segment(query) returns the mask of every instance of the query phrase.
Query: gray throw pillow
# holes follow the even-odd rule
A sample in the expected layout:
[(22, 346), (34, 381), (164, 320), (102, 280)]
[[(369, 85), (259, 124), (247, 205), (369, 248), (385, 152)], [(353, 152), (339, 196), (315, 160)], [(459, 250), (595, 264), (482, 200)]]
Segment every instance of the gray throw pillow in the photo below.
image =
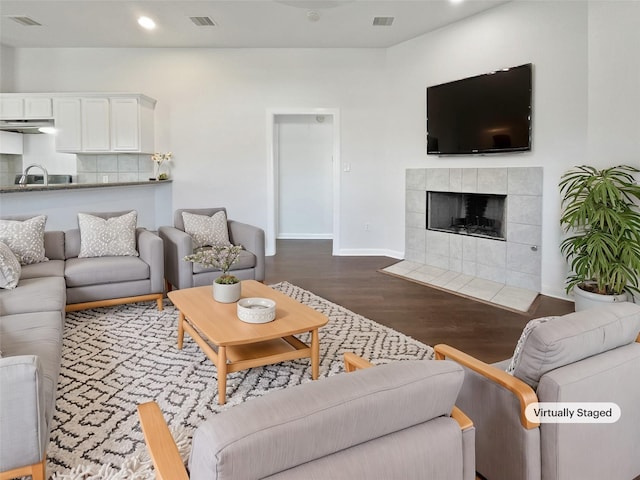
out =
[(14, 289), (18, 284), (21, 272), (21, 265), (16, 257), (9, 247), (4, 243), (0, 241), (0, 288), (5, 289)]
[(4, 243), (10, 248), (17, 258), (21, 265), (25, 265), (44, 262), (49, 260), (45, 255), (44, 237), (45, 225), (47, 216), (39, 215), (24, 221), (14, 220), (0, 220), (0, 241)]
[(78, 258), (113, 256), (139, 256), (136, 247), (136, 235), (137, 211), (132, 211), (121, 216), (106, 219), (85, 213), (78, 213), (78, 219), (80, 234), (80, 251)]
[(182, 215), (186, 233), (192, 237), (194, 249), (206, 246), (223, 245), (230, 246), (226, 214), (224, 211), (219, 211), (211, 216), (194, 214), (187, 212), (183, 212)]

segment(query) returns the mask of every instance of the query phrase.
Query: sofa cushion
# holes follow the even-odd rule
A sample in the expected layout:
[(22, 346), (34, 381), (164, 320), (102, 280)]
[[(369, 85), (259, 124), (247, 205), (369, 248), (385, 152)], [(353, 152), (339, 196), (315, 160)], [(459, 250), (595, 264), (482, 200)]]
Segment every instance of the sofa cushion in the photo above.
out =
[(66, 282), (68, 287), (75, 287), (100, 284), (114, 283), (138, 280), (144, 280), (150, 278), (150, 272), (149, 265), (139, 258), (130, 256), (112, 256), (110, 257), (78, 258), (67, 259), (65, 267), (65, 274)]
[(65, 260), (65, 235), (63, 231), (44, 231), (44, 239), (45, 253), (49, 260)]
[(226, 214), (223, 210), (215, 213), (211, 216), (195, 214), (187, 212), (182, 212), (185, 231), (192, 237), (194, 250), (203, 246), (224, 245), (230, 245)]
[(47, 311), (51, 311), (64, 312), (66, 303), (66, 287), (64, 277), (41, 277), (39, 278), (21, 279), (19, 287), (13, 290), (0, 290), (0, 315), (8, 315), (24, 313)]
[(22, 265), (31, 264), (49, 260), (45, 255), (44, 234), (45, 225), (47, 216), (39, 215), (26, 220), (12, 220), (6, 219), (0, 220), (0, 240), (9, 246), (16, 256)]
[(0, 241), (0, 289), (14, 289), (18, 284), (21, 274), (21, 265), (17, 258), (10, 248), (4, 243)]
[(80, 249), (79, 258), (114, 256), (139, 256), (136, 247), (136, 234), (137, 212), (131, 211), (121, 216), (106, 218), (84, 213), (78, 213), (78, 219), (80, 234)]
[(48, 260), (50, 261), (36, 264), (26, 265), (22, 267), (22, 272), (21, 277), (22, 279), (54, 276), (63, 277), (64, 275), (65, 262), (62, 260)]
[[(421, 424), (437, 417), (448, 416), (455, 402), (464, 378), (463, 368), (453, 362), (424, 360), (395, 362), (347, 374), (337, 375), (271, 393), (262, 397), (245, 402), (209, 419), (196, 430), (193, 437), (190, 467), (192, 478), (262, 478), (371, 440)], [(309, 441), (309, 433), (313, 431), (313, 441)]]
[[(0, 320), (0, 346), (6, 361), (11, 357), (28, 356), (32, 355), (37, 356), (42, 369), (44, 389), (45, 407), (45, 418), (49, 426), (53, 415), (58, 378), (61, 362), (61, 356), (64, 316), (62, 312), (47, 311), (3, 316)], [(15, 420), (17, 429), (24, 421), (18, 416)]]
[(536, 389), (541, 377), (547, 372), (635, 341), (640, 331), (640, 306), (628, 302), (624, 302), (568, 314), (550, 321), (537, 324), (525, 340), (518, 363), (513, 370), (513, 375)]

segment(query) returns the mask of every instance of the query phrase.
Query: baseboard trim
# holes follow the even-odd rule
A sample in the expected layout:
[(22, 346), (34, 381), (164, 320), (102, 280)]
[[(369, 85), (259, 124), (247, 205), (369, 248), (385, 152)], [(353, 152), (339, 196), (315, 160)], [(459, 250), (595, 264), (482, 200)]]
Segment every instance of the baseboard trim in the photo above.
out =
[(389, 257), (397, 259), (403, 259), (405, 253), (386, 249), (340, 249), (335, 255), (342, 256), (382, 256)]
[(284, 239), (318, 239), (333, 240), (333, 233), (282, 233), (277, 235), (277, 240)]

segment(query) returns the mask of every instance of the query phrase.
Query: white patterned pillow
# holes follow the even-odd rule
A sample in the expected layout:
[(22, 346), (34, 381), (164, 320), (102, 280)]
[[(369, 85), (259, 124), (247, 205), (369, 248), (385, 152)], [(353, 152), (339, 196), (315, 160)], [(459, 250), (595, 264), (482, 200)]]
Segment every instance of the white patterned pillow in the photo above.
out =
[(78, 258), (113, 256), (139, 256), (136, 247), (136, 235), (137, 211), (132, 211), (121, 216), (106, 219), (85, 213), (78, 213), (78, 219), (80, 234), (80, 251)]
[(17, 258), (8, 246), (4, 243), (0, 241), (0, 289), (14, 289), (18, 284), (21, 272), (21, 266)]
[(509, 365), (505, 372), (512, 375), (519, 363), (521, 354), (527, 339), (533, 330), (540, 324), (544, 323), (559, 317), (555, 316), (550, 316), (530, 320), (524, 328), (514, 350), (514, 354)]
[(203, 246), (226, 245), (230, 245), (226, 215), (224, 211), (219, 211), (211, 216), (194, 214), (187, 212), (182, 212), (182, 215), (186, 233), (192, 237), (194, 250)]
[(17, 258), (21, 265), (33, 264), (48, 261), (48, 259), (45, 255), (44, 237), (45, 225), (47, 216), (39, 215), (27, 220), (22, 221), (16, 220), (0, 220), (0, 241), (4, 243), (10, 248)]

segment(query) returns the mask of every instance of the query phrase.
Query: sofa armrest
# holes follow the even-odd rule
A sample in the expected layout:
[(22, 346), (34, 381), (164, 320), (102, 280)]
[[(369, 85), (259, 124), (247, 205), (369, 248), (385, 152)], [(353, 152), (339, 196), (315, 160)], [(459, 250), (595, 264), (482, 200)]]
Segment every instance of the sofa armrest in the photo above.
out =
[(255, 275), (255, 280), (259, 281), (263, 281), (265, 277), (265, 235), (263, 230), (257, 227), (248, 224), (230, 220), (228, 223), (230, 237), (233, 243), (242, 245), (244, 249), (254, 254), (256, 258)]
[(156, 478), (160, 480), (188, 480), (188, 475), (175, 442), (159, 407), (156, 402), (147, 402), (149, 403), (140, 404), (137, 409), (146, 444), (153, 462), (156, 474)]
[(33, 355), (20, 355), (0, 358), (0, 472), (6, 471), (40, 462), (44, 459), (49, 430), (46, 422), (44, 393), (42, 368), (38, 357)]
[(434, 347), (436, 354), (436, 359), (441, 360), (448, 358), (472, 370), (482, 376), (513, 393), (520, 405), (520, 419), (522, 426), (526, 429), (533, 429), (539, 426), (539, 422), (531, 422), (526, 418), (525, 411), (528, 405), (539, 401), (535, 392), (531, 387), (521, 380), (501, 370), (483, 362), (461, 351), (447, 345), (439, 344)]
[(503, 371), (509, 361), (491, 365), (480, 361), (452, 347), (445, 345), (435, 345), (437, 360), (449, 359), (461, 364), (465, 370), (465, 378), (456, 402), (459, 407), (474, 420), (475, 432), (476, 470), (487, 479), (511, 479), (516, 478), (524, 480), (540, 479), (541, 456), (540, 431), (535, 422), (529, 422), (524, 414), (524, 408), (529, 404), (538, 400), (535, 393), (528, 385)]
[(163, 242), (161, 238), (155, 234), (145, 229), (137, 229), (137, 245), (140, 257), (150, 267), (151, 293), (162, 293), (164, 290), (164, 263)]
[(160, 226), (158, 233), (164, 244), (165, 279), (176, 289), (180, 289), (193, 287), (193, 263), (183, 260), (184, 257), (193, 253), (193, 242), (191, 236), (185, 232), (174, 227), (168, 226)]

